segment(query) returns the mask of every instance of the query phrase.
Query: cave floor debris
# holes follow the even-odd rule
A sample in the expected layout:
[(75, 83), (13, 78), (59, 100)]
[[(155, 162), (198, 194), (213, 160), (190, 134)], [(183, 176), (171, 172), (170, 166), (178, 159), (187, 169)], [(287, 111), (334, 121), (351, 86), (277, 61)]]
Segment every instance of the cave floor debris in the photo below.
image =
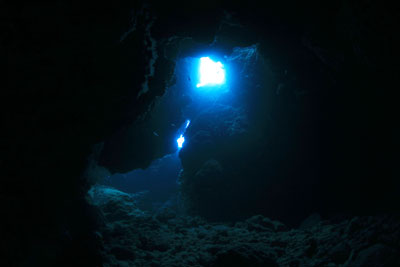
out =
[(166, 208), (153, 212), (144, 211), (138, 208), (136, 195), (127, 194), (111, 188), (96, 186), (90, 193), (92, 202), (99, 207), (104, 216), (104, 223), (98, 235), (103, 245), (103, 255), (107, 266), (400, 266), (400, 257), (397, 252), (400, 246), (400, 223), (394, 216), (357, 217), (337, 223), (331, 223), (327, 221), (317, 221), (299, 229), (290, 229), (280, 222), (271, 220), (260, 215), (254, 216), (244, 221), (233, 223), (209, 223), (198, 217), (177, 215), (172, 208)]

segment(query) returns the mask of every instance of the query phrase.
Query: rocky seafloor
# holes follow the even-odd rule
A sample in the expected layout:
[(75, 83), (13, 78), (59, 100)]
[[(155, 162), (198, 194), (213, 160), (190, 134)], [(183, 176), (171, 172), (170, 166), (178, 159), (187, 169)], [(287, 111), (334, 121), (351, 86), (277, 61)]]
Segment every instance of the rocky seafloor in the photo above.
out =
[(178, 211), (174, 205), (166, 205), (153, 211), (140, 209), (140, 195), (128, 194), (109, 187), (95, 186), (89, 193), (89, 200), (98, 207), (104, 222), (96, 234), (103, 247), (104, 266), (400, 266), (400, 226), (398, 216), (379, 216), (357, 217), (336, 222), (323, 220), (316, 215), (309, 217), (299, 228), (289, 228), (280, 222), (258, 215), (243, 221), (223, 223), (208, 222), (199, 217), (187, 216)]

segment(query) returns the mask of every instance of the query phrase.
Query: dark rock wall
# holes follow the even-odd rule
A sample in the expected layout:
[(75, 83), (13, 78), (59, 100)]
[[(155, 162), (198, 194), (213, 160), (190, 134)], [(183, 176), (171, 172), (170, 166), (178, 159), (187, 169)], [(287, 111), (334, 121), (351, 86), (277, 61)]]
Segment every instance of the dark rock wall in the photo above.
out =
[[(3, 266), (13, 266), (19, 263), (29, 266), (84, 265), (97, 265), (100, 260), (93, 230), (98, 223), (96, 215), (84, 198), (89, 186), (87, 180), (82, 175), (93, 145), (103, 140), (122, 126), (132, 121), (147, 108), (153, 97), (153, 93), (137, 99), (138, 93), (150, 72), (150, 62), (154, 56), (145, 43), (149, 37), (145, 14), (140, 12), (140, 5), (134, 1), (102, 4), (84, 4), (77, 1), (57, 1), (50, 3), (1, 3), (1, 61), (4, 65), (0, 92), (1, 112), (0, 157), (1, 179), (0, 191), (2, 216), (1, 223), (1, 251), (7, 255), (4, 259)], [(121, 39), (133, 26), (133, 17), (137, 21), (135, 33)]]

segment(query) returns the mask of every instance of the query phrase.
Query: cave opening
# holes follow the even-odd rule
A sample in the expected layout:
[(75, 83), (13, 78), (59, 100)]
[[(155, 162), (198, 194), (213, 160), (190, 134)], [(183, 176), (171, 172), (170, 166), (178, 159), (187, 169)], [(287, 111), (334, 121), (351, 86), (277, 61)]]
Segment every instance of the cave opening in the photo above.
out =
[[(166, 205), (175, 205), (175, 209), (180, 209), (180, 185), (179, 176), (182, 170), (181, 160), (179, 154), (188, 140), (184, 137), (193, 119), (195, 122), (204, 110), (212, 110), (218, 103), (219, 97), (230, 90), (226, 78), (226, 67), (219, 61), (214, 61), (209, 57), (190, 57), (177, 58), (174, 76), (175, 83), (165, 90), (168, 92), (161, 96), (153, 111), (152, 115), (145, 119), (144, 127), (151, 127), (151, 138), (161, 140), (161, 146), (169, 147), (144, 167), (137, 168), (123, 172), (117, 172), (109, 175), (105, 175), (99, 184), (103, 186), (114, 188), (123, 192), (137, 195), (139, 205), (143, 210), (154, 211)], [(169, 144), (175, 140), (176, 147), (174, 148)], [(218, 117), (218, 108), (214, 112)], [(132, 132), (127, 135), (132, 137)]]
[(212, 86), (219, 85), (223, 84), (225, 81), (225, 72), (223, 64), (219, 61), (218, 62), (214, 62), (213, 60), (208, 57), (201, 57), (200, 60), (199, 73), (200, 79), (199, 83), (197, 83), (196, 87)]
[[(197, 52), (176, 59), (172, 82), (158, 99), (144, 120), (125, 129), (109, 140), (105, 142), (99, 158), (99, 163), (114, 172), (101, 181), (103, 185), (114, 187), (123, 192), (141, 195), (142, 207), (152, 210), (167, 203), (171, 209), (189, 214), (198, 214), (210, 220), (235, 220), (263, 212), (262, 207), (251, 195), (257, 187), (267, 186), (250, 182), (243, 186), (244, 176), (248, 175), (249, 165), (242, 160), (243, 156), (248, 157), (263, 138), (259, 133), (268, 128), (268, 122), (259, 123), (259, 118), (263, 117), (269, 106), (268, 94), (272, 79), (265, 72), (265, 65), (260, 59), (258, 44), (243, 47), (232, 47), (230, 51), (224, 54), (214, 53), (210, 56), (204, 56), (206, 52)], [(255, 203), (251, 206), (240, 206), (236, 211), (232, 209), (235, 205), (230, 205), (235, 196), (243, 193), (249, 195), (249, 200)], [(142, 154), (131, 149), (135, 146), (142, 150)], [(247, 179), (256, 179), (257, 175), (253, 173)], [(262, 164), (256, 167), (263, 171)], [(263, 70), (265, 75), (259, 75)], [(223, 187), (230, 187), (228, 191)]]

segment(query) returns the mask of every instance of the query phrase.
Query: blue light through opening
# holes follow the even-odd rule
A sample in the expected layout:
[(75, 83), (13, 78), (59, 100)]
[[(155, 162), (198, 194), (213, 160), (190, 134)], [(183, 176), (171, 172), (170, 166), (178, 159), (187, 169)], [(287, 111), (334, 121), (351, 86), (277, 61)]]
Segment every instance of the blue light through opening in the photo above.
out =
[(201, 57), (200, 60), (200, 70), (199, 68), (200, 76), (200, 83), (197, 84), (197, 87), (202, 87), (208, 85), (219, 85), (225, 83), (225, 70), (223, 65), (220, 61), (216, 62), (212, 61), (209, 57)]
[(182, 134), (181, 134), (179, 138), (177, 139), (178, 147), (178, 148), (182, 148), (183, 144), (185, 140), (185, 139)]
[(179, 135), (181, 136), (176, 140), (176, 141), (178, 145), (178, 149), (182, 148), (183, 146), (184, 141), (185, 143), (185, 139), (183, 135), (190, 124), (191, 121), (190, 120), (186, 120), (184, 130), (183, 128), (183, 133)]

